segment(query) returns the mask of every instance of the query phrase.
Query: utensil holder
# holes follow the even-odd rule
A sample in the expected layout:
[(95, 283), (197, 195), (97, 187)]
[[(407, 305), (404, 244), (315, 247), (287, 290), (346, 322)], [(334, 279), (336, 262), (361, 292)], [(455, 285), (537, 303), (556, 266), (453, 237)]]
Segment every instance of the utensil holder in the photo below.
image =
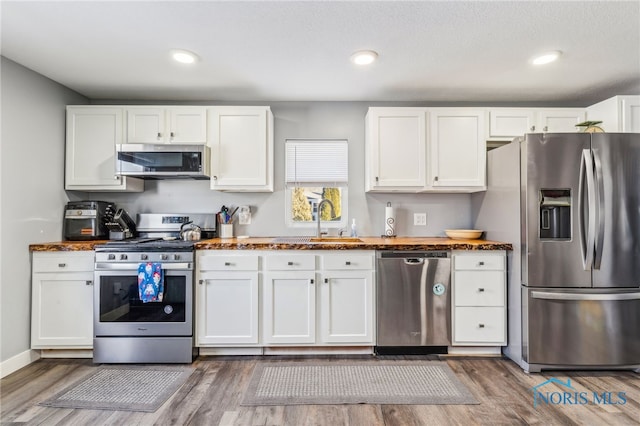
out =
[(219, 238), (233, 238), (233, 224), (219, 224)]

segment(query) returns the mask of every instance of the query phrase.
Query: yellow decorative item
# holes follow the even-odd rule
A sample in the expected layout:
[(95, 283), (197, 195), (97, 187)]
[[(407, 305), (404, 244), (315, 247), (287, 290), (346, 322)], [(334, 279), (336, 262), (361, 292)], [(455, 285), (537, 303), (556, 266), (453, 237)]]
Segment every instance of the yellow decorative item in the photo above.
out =
[(597, 126), (599, 124), (603, 122), (601, 121), (587, 121), (580, 123), (576, 124), (576, 127), (581, 127), (585, 128), (582, 131), (586, 133), (604, 133), (604, 131), (601, 127)]

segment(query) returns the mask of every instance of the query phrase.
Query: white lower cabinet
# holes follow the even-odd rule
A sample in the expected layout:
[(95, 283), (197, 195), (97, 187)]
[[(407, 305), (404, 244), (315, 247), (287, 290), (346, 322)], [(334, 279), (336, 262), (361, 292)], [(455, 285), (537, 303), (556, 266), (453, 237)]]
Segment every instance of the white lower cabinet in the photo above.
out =
[(284, 250), (243, 252), (236, 250), (203, 250), (197, 252), (196, 301), (196, 344), (200, 347), (235, 347), (358, 346), (369, 347), (375, 344), (374, 252), (357, 250), (337, 253), (333, 251), (316, 251), (305, 253)]
[(283, 271), (269, 272), (265, 273), (264, 288), (264, 311), (263, 316), (264, 344), (310, 344), (315, 343), (316, 337), (315, 329), (316, 323), (316, 276), (315, 271), (307, 271), (287, 272)]
[(320, 342), (324, 344), (374, 344), (374, 287), (373, 255), (363, 254), (342, 253), (324, 255), (321, 260), (322, 268), (320, 275)]
[(196, 346), (219, 345), (257, 345), (259, 341), (259, 257), (255, 255), (222, 254), (216, 251), (204, 251), (199, 253), (197, 260), (198, 264), (196, 280)]
[(93, 305), (94, 251), (80, 251), (78, 252), (32, 252), (32, 296), (31, 349), (93, 349)]
[(453, 291), (452, 328), (453, 332), (452, 346), (503, 346), (507, 344), (506, 321), (506, 253), (502, 251), (484, 251), (480, 252), (462, 251), (452, 251), (453, 263), (452, 277)]

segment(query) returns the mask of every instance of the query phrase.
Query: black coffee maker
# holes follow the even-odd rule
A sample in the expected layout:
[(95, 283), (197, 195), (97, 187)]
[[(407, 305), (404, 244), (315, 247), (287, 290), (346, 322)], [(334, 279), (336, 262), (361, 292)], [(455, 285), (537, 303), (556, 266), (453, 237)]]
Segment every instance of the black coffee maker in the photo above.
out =
[(102, 201), (71, 201), (66, 204), (64, 215), (63, 230), (64, 239), (72, 241), (95, 240), (109, 239), (109, 231), (106, 224), (112, 222), (116, 209), (114, 203)]

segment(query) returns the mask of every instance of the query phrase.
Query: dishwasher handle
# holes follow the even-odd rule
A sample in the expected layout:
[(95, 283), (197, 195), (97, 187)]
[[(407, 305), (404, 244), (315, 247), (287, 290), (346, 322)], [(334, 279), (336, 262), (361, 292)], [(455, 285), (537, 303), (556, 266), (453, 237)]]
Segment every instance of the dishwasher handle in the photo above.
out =
[(419, 265), (423, 264), (425, 259), (423, 258), (404, 258), (404, 263), (408, 265)]

